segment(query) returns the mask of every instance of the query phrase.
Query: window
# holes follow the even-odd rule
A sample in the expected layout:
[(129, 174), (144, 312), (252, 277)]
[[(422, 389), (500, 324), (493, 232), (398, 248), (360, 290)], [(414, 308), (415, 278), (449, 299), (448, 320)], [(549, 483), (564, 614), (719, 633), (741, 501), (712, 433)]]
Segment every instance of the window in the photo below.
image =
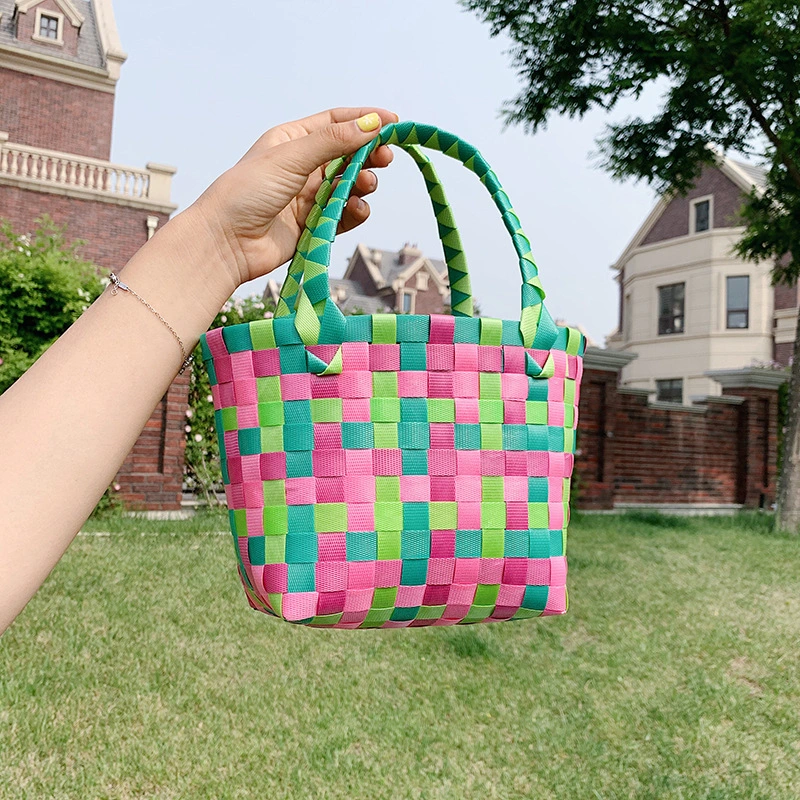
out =
[(402, 312), (408, 314), (412, 312), (412, 306), (413, 296), (411, 292), (403, 292), (402, 299)]
[(49, 39), (56, 41), (59, 39), (58, 33), (59, 23), (59, 19), (55, 17), (42, 14), (39, 20), (39, 37)]
[(728, 329), (747, 329), (749, 325), (749, 276), (732, 276), (726, 278), (726, 291), (727, 297), (726, 304), (727, 316), (726, 325)]
[(659, 307), (658, 330), (659, 335), (682, 333), (684, 329), (684, 311), (685, 283), (679, 283), (658, 288), (659, 298)]
[(41, 8), (37, 8), (33, 30), (31, 37), (33, 41), (46, 43), (49, 45), (63, 46), (64, 42), (63, 38), (64, 32), (64, 16), (58, 12)]
[(710, 230), (712, 226), (713, 200), (713, 196), (706, 197), (693, 200), (690, 204), (690, 234), (695, 234)]
[(656, 380), (656, 400), (662, 402), (667, 402), (681, 404), (683, 399), (683, 379), (666, 379), (664, 380)]

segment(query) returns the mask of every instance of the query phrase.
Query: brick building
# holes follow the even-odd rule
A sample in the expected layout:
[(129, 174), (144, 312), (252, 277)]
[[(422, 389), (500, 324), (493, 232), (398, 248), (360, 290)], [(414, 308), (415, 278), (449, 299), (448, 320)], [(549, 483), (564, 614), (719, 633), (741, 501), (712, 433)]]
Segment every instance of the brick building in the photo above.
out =
[[(369, 314), (387, 312), (421, 314), (443, 313), (450, 302), (450, 295), (446, 262), (428, 258), (416, 246), (407, 243), (397, 252), (375, 249), (359, 243), (349, 261), (343, 277), (330, 279), (331, 296), (345, 314), (360, 313)], [(280, 286), (272, 280), (267, 283), (264, 299), (277, 302)]]
[[(170, 198), (173, 168), (149, 162), (144, 169), (112, 164), (110, 159), (116, 85), (126, 56), (119, 41), (111, 0), (0, 0), (0, 215), (19, 232), (31, 230), (40, 216), (47, 214), (58, 224), (66, 224), (68, 238), (85, 240), (81, 253), (105, 270), (119, 271), (176, 208)], [(156, 510), (180, 508), (184, 442), (183, 425), (189, 375), (177, 379), (159, 405), (118, 476), (123, 496), (131, 505)]]
[(711, 370), (746, 368), (755, 362), (788, 363), (794, 343), (798, 301), (796, 287), (771, 286), (772, 262), (755, 263), (743, 261), (733, 250), (744, 229), (740, 211), (747, 194), (763, 190), (765, 175), (760, 168), (722, 156), (715, 167), (706, 167), (686, 196), (667, 193), (657, 203), (614, 266), (620, 291), (619, 328), (607, 339), (610, 348), (639, 356), (621, 370), (622, 385), (654, 393), (659, 401), (689, 404), (708, 395), (719, 395), (723, 388), (706, 374)]

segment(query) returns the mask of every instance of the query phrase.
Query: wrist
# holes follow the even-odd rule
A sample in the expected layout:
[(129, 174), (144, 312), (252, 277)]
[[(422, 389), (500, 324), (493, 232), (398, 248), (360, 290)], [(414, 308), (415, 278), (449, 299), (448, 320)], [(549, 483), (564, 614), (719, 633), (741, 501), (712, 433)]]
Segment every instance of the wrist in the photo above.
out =
[(236, 265), (194, 206), (190, 206), (167, 223), (125, 266), (122, 279), (160, 313), (175, 330), (189, 353), (196, 347), (200, 335), (208, 329), (222, 306), (238, 287)]

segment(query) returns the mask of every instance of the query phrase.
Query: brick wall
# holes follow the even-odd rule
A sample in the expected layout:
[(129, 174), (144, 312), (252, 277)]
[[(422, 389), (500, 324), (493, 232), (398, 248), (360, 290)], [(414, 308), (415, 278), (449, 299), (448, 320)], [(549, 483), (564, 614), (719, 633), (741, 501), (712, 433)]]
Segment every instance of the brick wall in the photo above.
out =
[(784, 366), (788, 366), (792, 357), (794, 349), (794, 342), (787, 342), (783, 343), (774, 343), (774, 361)]
[(116, 479), (121, 487), (120, 495), (128, 507), (134, 510), (176, 510), (181, 508), (185, 442), (186, 410), (187, 406), (190, 375), (188, 371), (176, 378), (148, 421), (135, 446), (122, 465)]
[(108, 160), (110, 156), (114, 102), (114, 94), (72, 85), (7, 69), (0, 68), (0, 131), (8, 131), (10, 142)]
[(57, 224), (66, 224), (68, 237), (72, 240), (81, 239), (87, 243), (80, 250), (83, 256), (102, 267), (115, 270), (121, 268), (147, 240), (147, 217), (152, 214), (159, 217), (159, 227), (168, 221), (169, 215), (104, 202), (80, 199), (0, 185), (0, 218), (8, 220), (17, 232), (28, 232), (34, 227), (34, 220), (47, 213)]
[(710, 398), (701, 406), (675, 409), (649, 403), (647, 391), (618, 389), (616, 371), (586, 368), (582, 382), (575, 472), (577, 507), (587, 509), (611, 509), (616, 503), (741, 504), (750, 507), (768, 507), (775, 501), (777, 450), (777, 388), (725, 388), (721, 397)]
[(712, 227), (728, 227), (740, 224), (737, 220), (743, 200), (743, 196), (740, 189), (718, 169), (713, 167), (705, 167), (698, 180), (686, 196), (676, 196), (669, 203), (661, 216), (649, 231), (642, 244), (647, 245), (689, 234), (690, 205), (692, 200), (702, 196), (713, 195), (713, 216)]
[(614, 419), (615, 473), (613, 477), (614, 502), (679, 503), (737, 503), (737, 471), (739, 406), (711, 403), (704, 409), (673, 410), (648, 406), (648, 397), (640, 395), (620, 394)]
[(792, 286), (782, 283), (774, 286), (774, 308), (777, 310), (782, 309), (797, 308), (797, 285)]
[[(417, 290), (414, 303), (414, 313), (423, 315), (436, 314), (440, 314), (444, 312), (443, 299), (433, 279), (429, 278), (427, 289), (423, 291)], [(417, 285), (417, 272), (405, 283), (405, 287), (409, 289), (416, 289)], [(395, 308), (402, 309), (402, 292), (398, 293)]]

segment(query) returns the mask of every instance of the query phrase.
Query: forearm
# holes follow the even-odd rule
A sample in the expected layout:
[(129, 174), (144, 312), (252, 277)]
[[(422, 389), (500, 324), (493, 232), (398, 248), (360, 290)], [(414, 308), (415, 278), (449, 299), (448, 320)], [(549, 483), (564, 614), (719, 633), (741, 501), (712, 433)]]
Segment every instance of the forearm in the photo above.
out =
[[(58, 341), (0, 399), (0, 634), (7, 627), (46, 578), (104, 492), (184, 360), (177, 340), (160, 319), (127, 291), (106, 291)], [(377, 134), (381, 125), (398, 118), (384, 109), (334, 109), (274, 128), (263, 135), (239, 163), (222, 175), (195, 204), (165, 226), (123, 269), (119, 278), (162, 315), (183, 342), (186, 353), (192, 350), (227, 298), (242, 283), (265, 274), (291, 258), (323, 175), (323, 167), (332, 160), (354, 152)], [(352, 197), (344, 210), (341, 226), (346, 231), (368, 218), (369, 208), (359, 197)], [(367, 169), (355, 181), (358, 196), (374, 191), (378, 179)], [(370, 166), (387, 166), (392, 159), (387, 147), (379, 147), (371, 155)]]
[[(11, 422), (0, 427), (0, 540), (0, 633), (9, 625), (48, 575), (102, 495), (178, 371), (182, 360), (178, 342), (162, 322), (130, 294), (106, 290), (60, 339), (0, 398), (0, 418)], [(190, 353), (235, 286), (223, 262), (225, 257), (190, 210), (175, 218), (127, 264), (119, 277), (152, 305), (170, 323)]]

